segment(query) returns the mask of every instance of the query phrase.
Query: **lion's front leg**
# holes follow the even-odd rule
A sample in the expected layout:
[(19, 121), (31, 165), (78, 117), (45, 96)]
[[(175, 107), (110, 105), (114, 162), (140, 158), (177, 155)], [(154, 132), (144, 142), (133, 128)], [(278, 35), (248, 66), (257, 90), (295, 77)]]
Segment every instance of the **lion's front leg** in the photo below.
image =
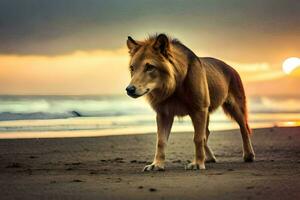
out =
[(157, 120), (157, 133), (156, 152), (152, 164), (148, 165), (144, 167), (143, 171), (149, 171), (153, 170), (162, 171), (165, 169), (164, 162), (165, 164), (165, 150), (169, 136), (170, 132), (173, 122), (174, 116), (166, 115), (161, 113), (157, 113), (156, 122)]
[(208, 109), (204, 109), (202, 110), (197, 112), (190, 115), (195, 129), (194, 135), (195, 153), (195, 157), (192, 163), (188, 164), (186, 167), (187, 170), (192, 170), (205, 169), (205, 155), (206, 133), (206, 124), (208, 112)]

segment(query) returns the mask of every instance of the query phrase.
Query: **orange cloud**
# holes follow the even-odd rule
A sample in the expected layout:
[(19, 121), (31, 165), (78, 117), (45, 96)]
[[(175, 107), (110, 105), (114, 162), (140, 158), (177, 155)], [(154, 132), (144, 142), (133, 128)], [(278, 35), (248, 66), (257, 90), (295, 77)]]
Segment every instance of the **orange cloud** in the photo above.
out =
[[(130, 77), (129, 78), (128, 67), (129, 57), (126, 49), (118, 49), (120, 50), (108, 51), (101, 50), (91, 51), (77, 51), (70, 54), (57, 56), (19, 55), (0, 55), (0, 93), (3, 94), (120, 94), (124, 92), (124, 88), (128, 84)], [(234, 67), (240, 73), (243, 80), (251, 91), (251, 94), (259, 93), (260, 87), (254, 88), (251, 86), (255, 83), (272, 81), (287, 76), (279, 69), (275, 69), (268, 62), (256, 63), (242, 63), (235, 61), (228, 61), (227, 63)], [(202, 51), (200, 55), (206, 55)], [(283, 79), (288, 81), (288, 77)], [(263, 90), (268, 90), (269, 86)]]
[(32, 56), (6, 55), (1, 55), (0, 58), (0, 92), (8, 94), (81, 94), (120, 93), (123, 89), (128, 81), (129, 76), (127, 67), (129, 59), (125, 50), (105, 51), (100, 50), (88, 52), (78, 51), (71, 54), (51, 57), (30, 55)]

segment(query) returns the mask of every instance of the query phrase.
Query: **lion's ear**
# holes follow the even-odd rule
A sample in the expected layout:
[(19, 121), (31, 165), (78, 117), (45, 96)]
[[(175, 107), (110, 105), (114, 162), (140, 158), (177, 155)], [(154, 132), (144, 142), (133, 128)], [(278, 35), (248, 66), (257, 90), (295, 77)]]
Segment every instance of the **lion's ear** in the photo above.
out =
[(168, 53), (167, 53), (169, 49), (169, 38), (164, 34), (159, 34), (156, 39), (156, 40), (153, 45), (153, 48), (158, 51), (162, 54), (167, 57), (168, 55)]
[(130, 53), (133, 49), (134, 49), (139, 45), (132, 37), (128, 36), (127, 42), (127, 46), (129, 50)]

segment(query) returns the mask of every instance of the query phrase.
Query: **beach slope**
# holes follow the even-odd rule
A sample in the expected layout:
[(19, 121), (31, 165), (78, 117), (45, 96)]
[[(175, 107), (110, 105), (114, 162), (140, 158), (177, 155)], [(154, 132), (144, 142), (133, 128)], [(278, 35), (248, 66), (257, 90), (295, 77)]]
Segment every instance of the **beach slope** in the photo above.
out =
[(183, 166), (192, 160), (194, 152), (192, 139), (193, 133), (177, 133), (171, 134), (167, 150), (166, 172), (141, 172), (144, 165), (152, 160), (154, 154), (156, 135), (152, 134), (123, 136), (113, 136), (82, 138), (36, 139), (18, 139), (0, 140), (0, 191), (1, 199), (150, 199), (267, 199), (300, 199), (300, 127), (288, 127), (284, 128), (274, 127), (275, 128), (255, 129), (253, 135), (253, 143), (256, 154), (256, 163), (244, 163), (242, 159), (241, 136), (237, 130), (212, 132), (209, 142), (217, 157), (218, 163), (206, 164), (207, 170), (203, 171), (185, 171)]

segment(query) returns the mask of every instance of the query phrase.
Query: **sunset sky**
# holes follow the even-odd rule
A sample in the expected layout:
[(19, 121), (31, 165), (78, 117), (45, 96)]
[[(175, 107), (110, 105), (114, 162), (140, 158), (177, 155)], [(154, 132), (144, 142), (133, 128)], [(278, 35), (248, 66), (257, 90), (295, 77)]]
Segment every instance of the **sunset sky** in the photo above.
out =
[(122, 94), (129, 80), (128, 64), (129, 58), (126, 47), (126, 41), (128, 34), (137, 39), (143, 39), (150, 34), (164, 32), (180, 40), (194, 51), (198, 56), (208, 56), (220, 58), (230, 64), (239, 71), (245, 84), (246, 92), (250, 95), (300, 95), (300, 67), (288, 75), (282, 71), (282, 62), (289, 57), (300, 57), (300, 3), (296, 0), (254, 0), (250, 1), (232, 0), (223, 1), (211, 0), (192, 1), (188, 0), (167, 0), (163, 1), (151, 0), (113, 0), (109, 1), (95, 0), (28, 0), (24, 1), (14, 0), (0, 0), (0, 94)]

